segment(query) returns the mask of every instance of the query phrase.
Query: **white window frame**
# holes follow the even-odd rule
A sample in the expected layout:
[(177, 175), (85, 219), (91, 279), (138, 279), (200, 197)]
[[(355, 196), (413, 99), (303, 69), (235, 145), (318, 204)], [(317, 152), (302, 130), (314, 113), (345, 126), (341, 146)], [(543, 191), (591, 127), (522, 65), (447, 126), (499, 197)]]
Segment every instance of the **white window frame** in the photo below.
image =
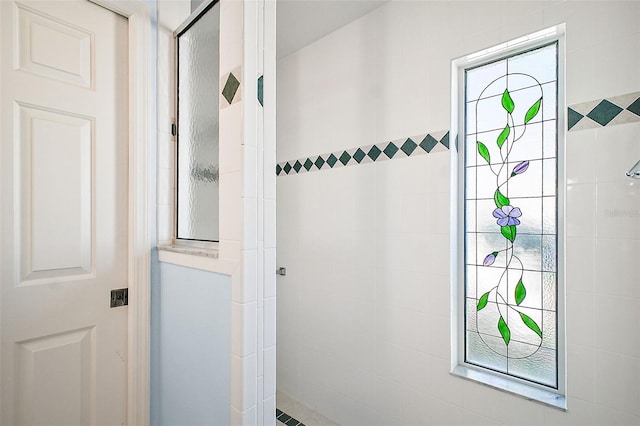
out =
[(565, 325), (565, 208), (566, 190), (565, 167), (566, 113), (565, 88), (565, 25), (562, 24), (453, 60), (451, 64), (451, 127), (453, 135), (465, 135), (465, 70), (505, 58), (556, 42), (558, 47), (558, 95), (557, 104), (558, 148), (557, 229), (557, 342), (558, 388), (554, 389), (505, 374), (482, 368), (465, 362), (465, 300), (464, 257), (465, 226), (464, 219), (464, 155), (465, 145), (463, 136), (452, 138), (456, 145), (450, 150), (451, 156), (451, 309), (451, 374), (525, 397), (566, 411), (566, 348)]

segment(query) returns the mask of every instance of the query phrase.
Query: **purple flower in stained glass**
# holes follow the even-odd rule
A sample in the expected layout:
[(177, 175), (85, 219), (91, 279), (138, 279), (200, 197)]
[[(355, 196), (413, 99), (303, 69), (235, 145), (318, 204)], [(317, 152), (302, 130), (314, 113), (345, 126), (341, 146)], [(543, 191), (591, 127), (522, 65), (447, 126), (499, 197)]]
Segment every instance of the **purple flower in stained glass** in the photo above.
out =
[(496, 208), (493, 212), (493, 216), (498, 219), (497, 224), (501, 226), (519, 225), (521, 223), (517, 218), (523, 214), (519, 208), (506, 205), (500, 208)]
[(495, 261), (498, 254), (498, 252), (493, 252), (491, 253), (484, 258), (483, 264), (484, 266), (488, 266), (492, 265)]
[(512, 177), (522, 173), (526, 171), (528, 169), (529, 165), (529, 161), (524, 161), (515, 166), (511, 175)]

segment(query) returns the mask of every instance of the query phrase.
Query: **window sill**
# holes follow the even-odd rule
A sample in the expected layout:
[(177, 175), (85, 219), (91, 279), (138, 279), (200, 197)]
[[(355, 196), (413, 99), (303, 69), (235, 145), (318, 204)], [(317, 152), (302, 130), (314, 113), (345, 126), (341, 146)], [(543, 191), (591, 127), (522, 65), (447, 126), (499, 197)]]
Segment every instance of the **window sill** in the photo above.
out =
[(462, 365), (457, 365), (451, 372), (451, 374), (465, 379), (474, 381), (489, 386), (498, 390), (515, 394), (523, 397), (529, 400), (535, 401), (566, 411), (567, 409), (566, 397), (550, 391), (522, 383)]
[(211, 248), (191, 247), (182, 245), (170, 244), (168, 245), (164, 245), (158, 246), (158, 251), (165, 251), (184, 254), (214, 258), (219, 258), (219, 248)]
[(229, 275), (233, 274), (237, 266), (237, 262), (219, 258), (219, 248), (189, 247), (173, 244), (157, 246), (159, 261), (163, 263), (168, 263), (189, 268)]

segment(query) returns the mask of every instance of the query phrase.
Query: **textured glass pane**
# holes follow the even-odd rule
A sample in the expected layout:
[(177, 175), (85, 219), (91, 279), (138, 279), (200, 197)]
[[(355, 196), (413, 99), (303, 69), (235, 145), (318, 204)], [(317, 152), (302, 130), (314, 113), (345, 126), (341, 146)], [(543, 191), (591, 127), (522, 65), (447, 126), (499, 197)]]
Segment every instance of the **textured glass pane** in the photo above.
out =
[(557, 344), (556, 340), (556, 313), (553, 311), (543, 311), (543, 339), (542, 346), (551, 349), (555, 349)]
[(472, 265), (470, 266), (466, 266), (466, 278), (467, 276), (466, 295), (467, 297), (475, 299), (477, 294), (476, 289), (476, 272), (477, 266)]
[(543, 229), (545, 234), (556, 234), (556, 197), (543, 197)]
[(542, 236), (526, 235), (521, 235), (517, 237), (518, 243), (514, 248), (513, 253), (523, 265), (525, 270), (541, 270), (542, 260)]
[(556, 45), (551, 45), (526, 53), (508, 58), (509, 73), (525, 73), (533, 76), (541, 83), (556, 80), (556, 67), (551, 65), (556, 63)]
[(544, 176), (543, 181), (543, 192), (545, 196), (556, 195), (557, 179), (557, 161), (554, 159), (549, 159), (547, 160), (543, 160), (543, 172)]
[(465, 214), (467, 227), (470, 229), (476, 229), (476, 200), (465, 201)]
[(508, 244), (500, 233), (479, 233), (477, 236), (477, 244), (478, 256), (477, 260), (478, 264), (482, 265), (486, 256), (494, 252), (499, 252), (499, 254), (495, 256), (495, 261), (489, 266), (497, 268), (505, 268), (507, 257), (505, 253), (499, 251), (508, 249)]
[[(505, 75), (506, 71), (506, 65), (507, 61), (503, 60), (481, 67), (473, 69), (467, 71), (466, 80), (466, 99), (470, 101), (478, 99), (484, 90), (483, 97), (485, 97), (500, 94), (504, 91), (506, 82), (504, 79), (501, 85), (490, 85), (493, 81)], [(489, 88), (485, 90), (488, 86)]]
[(555, 120), (544, 121), (543, 126), (544, 133), (543, 138), (543, 154), (544, 158), (550, 158), (557, 157), (557, 139), (556, 128), (557, 124)]
[[(540, 347), (534, 354), (528, 357), (519, 359), (509, 359), (509, 374), (536, 382), (542, 384), (553, 387), (557, 387), (556, 372), (556, 354), (555, 350)], [(514, 342), (514, 351), (519, 346), (523, 346), (526, 344)]]
[(465, 165), (466, 247), (466, 357), (468, 362), (550, 386), (556, 387), (556, 296), (557, 230), (556, 193), (557, 182), (556, 79), (556, 45), (552, 45), (509, 58), (506, 65), (504, 61), (477, 68), (467, 73)]
[(529, 198), (511, 198), (512, 203), (511, 204), (520, 208), (522, 212), (521, 220), (521, 224), (518, 228), (518, 232), (520, 235), (529, 234), (536, 234), (538, 235), (542, 233), (542, 199), (538, 197), (533, 197)]
[[(508, 193), (513, 197), (539, 197), (542, 192), (542, 174), (543, 160), (534, 160), (529, 162), (529, 166), (527, 171), (510, 180), (508, 184)], [(510, 170), (514, 168), (518, 163), (510, 165)]]
[(516, 268), (509, 272), (509, 282), (510, 284), (508, 293), (509, 299), (509, 303), (513, 304), (517, 304), (516, 299), (516, 287), (519, 281), (521, 281), (524, 288), (524, 297), (520, 302), (519, 306), (533, 308), (540, 308), (542, 305), (542, 277), (540, 272), (534, 271), (520, 271)]
[(556, 272), (556, 235), (546, 235), (542, 237), (543, 256), (542, 261), (543, 261), (542, 268), (544, 271), (551, 272)]
[(215, 5), (178, 38), (178, 186), (177, 190), (178, 206), (177, 238), (216, 241), (219, 237), (219, 158), (218, 122), (219, 64), (219, 5)]
[(475, 364), (498, 371), (506, 373), (507, 371), (507, 358), (502, 354), (494, 351), (491, 347), (499, 348), (502, 343), (499, 337), (481, 335), (474, 332), (467, 332), (467, 362)]
[(542, 274), (543, 280), (543, 306), (545, 310), (552, 311), (556, 311), (556, 273), (548, 273), (546, 272)]
[(541, 159), (543, 154), (541, 141), (542, 139), (543, 123), (539, 122), (523, 126), (516, 126), (514, 130), (517, 140), (512, 146), (509, 156), (509, 161), (515, 163), (525, 161), (529, 161), (537, 159)]

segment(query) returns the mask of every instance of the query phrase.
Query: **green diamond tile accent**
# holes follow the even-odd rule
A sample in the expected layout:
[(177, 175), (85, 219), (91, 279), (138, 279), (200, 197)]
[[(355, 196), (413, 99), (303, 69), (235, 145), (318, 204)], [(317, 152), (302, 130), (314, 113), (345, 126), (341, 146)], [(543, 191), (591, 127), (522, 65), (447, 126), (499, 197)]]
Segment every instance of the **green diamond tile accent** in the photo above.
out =
[(259, 102), (262, 107), (263, 105), (263, 76), (260, 76), (257, 81), (257, 97)]
[(637, 98), (632, 104), (627, 107), (627, 110), (639, 116), (640, 116), (640, 98)]
[(404, 142), (404, 143), (400, 149), (408, 156), (410, 156), (417, 147), (418, 146), (414, 141), (409, 138)]
[(291, 166), (288, 161), (286, 164), (285, 162), (284, 170), (286, 174), (290, 174), (288, 173), (290, 172), (292, 167)]
[(584, 116), (571, 108), (568, 108), (568, 130), (571, 130)]
[(369, 151), (367, 155), (375, 162), (382, 152), (376, 145), (373, 145)]
[(442, 138), (440, 141), (440, 143), (444, 145), (448, 150), (449, 148), (449, 132), (447, 132)]
[(340, 157), (339, 159), (342, 164), (346, 166), (349, 161), (350, 161), (351, 157), (345, 150)]
[(384, 150), (385, 155), (390, 159), (397, 153), (398, 149), (398, 148), (394, 143), (390, 142)]
[(422, 149), (423, 149), (428, 153), (436, 146), (438, 142), (434, 137), (429, 134), (427, 134), (427, 135), (419, 145)]
[(306, 170), (309, 171), (313, 164), (309, 158), (307, 158), (303, 165)]
[(325, 160), (320, 156), (319, 155), (314, 164), (315, 164), (318, 169), (321, 169), (322, 165), (323, 166), (325, 162)]
[(222, 91), (222, 94), (229, 104), (231, 104), (235, 96), (240, 85), (240, 83), (236, 77), (231, 73), (230, 73)]
[(277, 176), (281, 174), (280, 173), (282, 172), (282, 167), (279, 165), (277, 165), (276, 168), (276, 174)]
[(298, 173), (302, 167), (302, 165), (297, 159), (294, 165), (293, 164), (293, 169)]
[(612, 103), (605, 99), (604, 99), (592, 110), (586, 116), (599, 124), (605, 126), (622, 111), (622, 108)]
[(333, 167), (338, 160), (337, 159), (334, 154), (330, 154), (330, 155), (327, 159), (327, 164), (329, 164), (330, 168), (334, 168)]
[(366, 155), (362, 149), (358, 148), (354, 154), (353, 153), (353, 158), (358, 162), (356, 163), (361, 163), (361, 162), (364, 158)]

